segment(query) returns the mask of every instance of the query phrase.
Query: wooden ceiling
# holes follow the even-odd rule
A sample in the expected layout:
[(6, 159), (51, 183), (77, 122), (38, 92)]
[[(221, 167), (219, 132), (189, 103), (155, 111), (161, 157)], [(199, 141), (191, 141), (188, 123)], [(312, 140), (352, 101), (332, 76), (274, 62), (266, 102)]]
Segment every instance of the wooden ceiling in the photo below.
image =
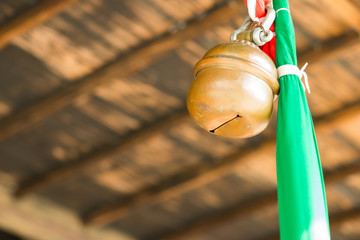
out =
[[(206, 50), (220, 43), (227, 42), (231, 32), (239, 26), (247, 12), (242, 1), (213, 0), (0, 0), (0, 228), (5, 232), (3, 239), (66, 240), (153, 240), (157, 239), (216, 240), (279, 240), (276, 189), (275, 148), (276, 126), (276, 102), (271, 124), (261, 135), (248, 139), (227, 139), (212, 135), (199, 128), (189, 117), (185, 104), (187, 90), (193, 79), (192, 68)], [(307, 96), (314, 120), (325, 177), (332, 236), (333, 240), (360, 240), (360, 4), (360, 0), (316, 1), (289, 1), (296, 31), (297, 48), (300, 65), (307, 61), (309, 65), (307, 69), (312, 93)]]

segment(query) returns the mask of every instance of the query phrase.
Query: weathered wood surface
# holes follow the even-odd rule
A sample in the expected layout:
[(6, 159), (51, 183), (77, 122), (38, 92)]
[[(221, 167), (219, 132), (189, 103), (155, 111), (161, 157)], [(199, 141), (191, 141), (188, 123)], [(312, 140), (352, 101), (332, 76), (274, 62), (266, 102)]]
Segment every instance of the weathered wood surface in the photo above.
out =
[[(47, 100), (43, 105), (48, 110), (44, 110), (44, 112), (54, 112), (57, 106), (63, 107), (63, 103), (68, 102), (70, 98), (77, 97), (81, 91), (84, 94), (92, 89), (94, 85), (101, 84), (113, 78), (108, 74), (116, 74), (116, 78), (118, 78), (120, 74), (128, 74), (132, 71), (134, 71), (139, 68), (143, 64), (147, 65), (156, 58), (161, 56), (160, 48), (163, 53), (182, 44), (183, 41), (190, 36), (198, 35), (200, 29), (208, 27), (217, 22), (225, 21), (227, 15), (238, 10), (237, 5), (225, 7), (209, 15), (206, 18), (202, 19), (185, 29), (173, 35), (169, 35), (162, 40), (156, 42), (140, 50), (119, 62), (118, 62), (107, 70), (99, 73), (102, 77), (97, 76), (82, 82), (70, 90), (66, 88), (69, 95), (63, 93), (59, 94), (55, 94), (51, 97), (53, 98), (53, 104), (50, 104), (52, 101)], [(11, 129), (19, 129), (26, 126), (22, 124), (30, 119), (24, 115), (30, 114), (39, 120), (36, 116), (40, 116), (42, 111), (35, 110), (34, 109), (22, 113), (15, 118), (19, 120), (19, 125), (9, 120), (4, 124), (2, 129), (0, 125), (0, 130), (3, 129), (4, 136), (11, 132)], [(187, 116), (186, 111), (181, 111), (183, 112), (182, 116)], [(81, 165), (85, 163), (87, 161), (82, 161)], [(108, 93), (107, 96), (111, 96)]]
[[(274, 145), (261, 147), (264, 142), (274, 139), (275, 122), (259, 137), (248, 140), (227, 140), (210, 135), (193, 124), (183, 108), (187, 89), (192, 79), (191, 73), (194, 63), (213, 45), (227, 41), (231, 31), (240, 24), (245, 13), (243, 5), (226, 5), (228, 1), (198, 0), (171, 1), (145, 0), (126, 1), (96, 0), (81, 0), (59, 14), (17, 37), (0, 52), (0, 116), (3, 123), (9, 123), (0, 135), (0, 156), (7, 161), (0, 161), (1, 204), (4, 209), (4, 218), (0, 218), (0, 226), (32, 239), (42, 239), (46, 236), (55, 239), (156, 239), (179, 232), (190, 233), (191, 227), (199, 229), (190, 237), (196, 239), (238, 239), (240, 232), (244, 240), (275, 234), (277, 230), (276, 205), (260, 205), (273, 200), (275, 188)], [(360, 87), (359, 59), (360, 49), (358, 36), (360, 15), (355, 1), (343, 0), (334, 2), (291, 2), (298, 44), (299, 62), (310, 61), (308, 71), (312, 93), (308, 98), (315, 121), (324, 123), (316, 127), (325, 173), (331, 183), (327, 188), (331, 215), (345, 213), (360, 205), (358, 166), (360, 151), (358, 106)], [(355, 218), (341, 223), (348, 235), (341, 231), (335, 231), (335, 239), (352, 239), (358, 232)], [(80, 226), (82, 215), (90, 222), (97, 218), (111, 230)], [(24, 187), (25, 198), (15, 200), (9, 194), (20, 184)], [(242, 214), (234, 215), (246, 206), (250, 207)], [(111, 210), (115, 211), (111, 217), (105, 215)], [(31, 178), (36, 184), (25, 182)], [(261, 226), (261, 232), (253, 226)], [(178, 116), (172, 115), (181, 109)]]
[(76, 2), (78, 0), (45, 0), (36, 5), (24, 13), (0, 27), (0, 49), (10, 42), (11, 40), (27, 31), (33, 27), (49, 19), (55, 15), (62, 11), (70, 5)]
[(25, 180), (23, 185), (15, 192), (15, 197), (20, 197), (24, 195), (38, 191), (40, 189), (45, 187), (54, 182), (58, 181), (65, 176), (79, 172), (89, 165), (98, 163), (110, 155), (122, 150), (128, 148), (132, 145), (150, 138), (155, 135), (162, 131), (166, 131), (171, 127), (184, 121), (185, 118), (188, 118), (186, 108), (176, 113), (155, 123), (133, 132), (129, 134), (126, 138), (122, 139), (118, 142), (114, 142), (105, 147), (100, 149), (95, 152), (91, 152), (85, 155), (79, 159), (72, 162), (51, 172), (53, 174), (46, 173), (43, 175), (33, 179)]
[[(80, 59), (76, 60), (76, 63), (72, 61), (66, 61), (64, 60), (69, 59), (76, 58), (76, 56), (72, 57), (70, 56), (65, 59), (63, 59), (61, 63), (59, 62), (55, 62), (50, 66), (48, 67), (53, 68), (58, 66), (62, 66), (61, 69), (55, 70), (57, 69), (53, 69), (53, 71), (57, 73), (60, 76), (70, 79), (70, 78), (76, 80), (76, 78), (81, 80), (86, 74), (87, 73), (89, 73), (96, 68), (96, 67), (101, 65), (101, 63), (94, 63), (94, 67), (84, 66), (76, 66), (75, 68), (75, 64), (83, 64), (85, 61), (88, 65), (90, 60), (84, 61), (84, 59)], [(49, 50), (44, 52), (41, 56), (35, 51), (39, 51), (45, 47), (38, 46), (35, 44), (40, 44), (44, 45), (44, 43), (38, 43), (34, 41), (32, 42), (31, 43), (29, 39), (36, 39), (35, 36), (36, 34), (41, 35), (45, 38), (49, 35), (50, 38), (51, 34), (44, 34), (44, 31), (48, 31), (47, 30), (46, 28), (43, 32), (39, 26), (39, 33), (33, 33), (34, 37), (30, 36), (21, 40), (16, 41), (16, 44), (22, 48), (25, 49), (36, 56), (41, 59), (42, 58), (47, 59), (44, 64), (49, 64), (50, 60), (49, 59), (52, 55), (47, 52), (52, 51), (54, 50), (50, 48), (49, 49)], [(6, 134), (7, 136), (6, 132), (7, 130), (9, 132), (8, 136), (14, 134), (22, 129), (23, 129), (22, 124), (18, 125), (16, 120), (17, 118), (19, 122), (21, 118), (24, 122), (28, 121), (31, 126), (31, 122), (36, 122), (40, 121), (43, 117), (47, 116), (52, 113), (49, 112), (42, 117), (31, 117), (29, 114), (37, 115), (36, 114), (32, 112), (36, 111), (40, 115), (42, 111), (38, 110), (42, 108), (41, 107), (39, 103), (39, 109), (34, 106), (29, 108), (27, 112), (27, 115), (23, 113), (24, 114), (16, 118), (13, 116), (14, 118), (9, 117), (8, 121), (6, 122), (12, 122), (13, 125), (17, 125), (18, 127), (13, 128), (9, 126), (3, 129), (8, 129), (3, 133), (5, 138)], [(325, 16), (320, 14), (322, 14), (325, 8), (321, 8), (317, 6), (316, 7), (313, 11), (314, 11), (321, 15), (315, 15), (318, 17), (315, 19), (311, 19), (313, 15), (309, 15), (310, 19), (309, 19), (309, 21), (316, 22), (317, 18), (323, 16)], [(70, 73), (61, 73), (58, 71), (74, 71), (78, 69), (82, 69), (84, 68), (85, 70), (81, 73), (71, 75)], [(341, 34), (341, 31), (344, 31), (344, 26), (340, 26), (338, 31), (331, 35), (327, 35), (325, 36), (330, 37), (335, 36)], [(327, 27), (326, 29), (329, 29), (331, 25), (331, 21), (327, 21), (328, 19), (324, 20), (323, 17), (322, 17), (320, 22), (325, 22)], [(79, 50), (75, 48), (73, 49), (68, 49), (64, 47), (63, 51), (65, 51), (69, 53), (74, 53), (78, 51)], [(49, 106), (50, 105), (54, 105), (52, 112), (53, 110), (53, 112), (57, 110), (57, 105), (51, 104), (50, 103), (53, 102), (48, 99), (49, 100), (44, 100), (44, 101), (49, 103)], [(89, 7), (84, 3), (88, 9), (96, 9), (94, 3), (88, 3)], [(344, 3), (347, 7), (346, 7), (350, 12), (354, 12), (356, 8), (349, 6)], [(299, 49), (303, 49), (309, 46), (310, 44), (311, 43), (307, 43), (300, 47), (299, 48)], [(231, 14), (223, 12), (225, 13), (221, 15), (223, 16), (227, 16), (227, 20), (231, 17)], [(115, 56), (110, 57), (110, 55), (108, 58), (104, 58), (103, 61), (108, 61), (114, 58)], [(72, 15), (75, 10), (81, 10), (81, 8), (77, 8), (66, 14)], [(56, 40), (54, 39), (48, 39), (47, 45), (48, 44), (50, 45), (51, 41)], [(221, 23), (220, 19), (216, 19), (215, 22), (217, 24)], [(303, 18), (300, 18), (296, 20), (300, 21), (298, 22), (305, 21)], [(299, 30), (299, 36), (302, 35), (303, 30)], [(54, 61), (59, 61), (61, 60), (58, 56)], [(62, 101), (66, 101), (62, 99), (63, 100), (59, 101), (57, 101), (59, 106)], [(54, 24), (54, 28), (58, 27), (59, 24)], [(64, 66), (64, 64), (72, 64), (67, 67)], [(299, 40), (298, 42), (301, 46), (302, 42), (303, 41)], [(321, 39), (315, 42), (318, 44), (320, 40), (323, 40), (322, 37)], [(296, 10), (301, 8), (294, 8), (295, 13), (297, 11)], [(119, 36), (119, 38), (123, 39), (125, 37), (123, 36)], [(138, 41), (138, 40), (134, 41), (135, 46)], [(50, 94), (55, 98), (56, 94)], [(69, 104), (72, 100), (70, 100), (65, 104)], [(106, 78), (102, 80), (104, 84)], [(334, 21), (338, 18), (335, 18), (331, 20)], [(166, 47), (165, 43), (162, 47)], [(58, 107), (60, 108), (65, 105), (61, 105), (61, 106)], [(180, 20), (184, 19), (184, 17), (183, 18), (179, 18)], [(49, 29), (50, 33), (55, 33), (50, 31), (51, 30)], [(62, 38), (59, 35), (58, 39)], [(125, 65), (124, 69), (128, 68)], [(119, 71), (122, 69), (120, 66)], [(236, 11), (235, 7), (233, 11)], [(305, 14), (302, 11), (301, 14)], [(169, 24), (167, 24), (167, 27), (169, 27)], [(57, 30), (61, 32), (61, 30), (62, 29)], [(191, 38), (191, 35), (189, 35), (189, 38)], [(117, 77), (121, 77), (123, 75), (121, 75)], [(122, 65), (121, 63), (117, 65)], [(202, 33), (204, 31), (202, 30), (201, 30)], [(69, 92), (67, 93), (71, 95)], [(141, 6), (138, 7), (141, 8)], [(60, 45), (59, 48), (61, 48)], [(14, 115), (16, 115), (15, 112)], [(2, 136), (1, 133), (0, 136)], [(214, 25), (216, 24), (211, 24)], [(69, 45), (68, 43), (67, 46)], [(125, 46), (128, 47), (130, 46)], [(86, 57), (85, 55), (84, 58)], [(51, 110), (46, 110), (49, 111)], [(17, 129), (19, 130), (14, 130)]]
[(78, 98), (84, 95), (92, 92), (95, 87), (111, 82), (116, 78), (122, 78), (130, 74), (140, 70), (160, 58), (169, 51), (175, 49), (183, 44), (184, 41), (195, 38), (201, 35), (203, 29), (209, 29), (214, 25), (225, 21), (233, 14), (238, 13), (240, 8), (238, 4), (223, 7), (202, 19), (195, 21), (185, 28), (173, 34), (169, 33), (162, 37), (154, 40), (144, 46), (130, 52), (116, 60), (113, 60), (103, 66), (99, 69), (66, 87), (60, 89), (41, 101), (9, 116), (4, 119), (0, 125), (0, 140), (13, 135), (31, 126), (57, 111), (70, 104)]
[[(355, 234), (350, 231), (344, 231), (342, 230), (346, 225), (348, 229), (349, 228), (354, 229), (358, 227), (359, 227), (360, 214), (360, 210), (357, 208), (355, 208), (348, 211), (342, 212), (335, 215), (331, 215), (329, 218), (330, 223), (331, 235), (332, 239), (337, 240), (346, 239), (348, 238), (353, 239), (351, 238), (356, 239), (357, 237), (356, 232)], [(266, 237), (262, 237), (255, 240), (280, 240), (280, 236), (279, 232), (274, 234), (270, 234), (272, 235)]]
[[(255, 149), (249, 147), (245, 150), (240, 151), (239, 153), (231, 156), (227, 159), (222, 160), (222, 164), (218, 166), (213, 166), (209, 168), (204, 167), (202, 173), (172, 187), (158, 193), (152, 192), (144, 192), (131, 199), (129, 202), (116, 204), (112, 206), (105, 206), (97, 210), (88, 216), (84, 221), (88, 223), (107, 224), (127, 214), (138, 206), (145, 205), (158, 201), (162, 201), (184, 193), (212, 181), (229, 172), (234, 169), (239, 165), (243, 164), (243, 160), (248, 154), (252, 154), (256, 148), (256, 152), (265, 151), (270, 155), (275, 151), (268, 151), (267, 148), (275, 148), (274, 140), (270, 141), (268, 139), (268, 143), (263, 143), (255, 147)], [(358, 104), (340, 112), (336, 112), (334, 114), (315, 122), (315, 127), (319, 134), (323, 134), (334, 129), (335, 126), (340, 126), (352, 118), (357, 117), (360, 111), (360, 104)], [(335, 173), (330, 176), (328, 181), (343, 179), (344, 175), (360, 171), (360, 165), (357, 167), (346, 168), (346, 167), (336, 174)]]
[[(24, 184), (20, 186), (16, 194), (19, 196), (23, 195), (27, 192), (29, 193), (41, 188), (56, 180), (60, 179), (65, 176), (74, 173), (80, 169), (93, 164), (98, 164), (101, 160), (106, 161), (106, 155), (110, 155), (124, 148), (123, 146), (129, 146), (128, 139), (120, 139), (120, 140), (117, 144), (113, 143), (108, 147), (105, 146), (103, 150), (97, 150), (93, 153), (86, 154), (80, 159), (74, 160), (52, 171), (49, 171), (43, 175), (40, 174), (39, 177), (29, 180), (25, 180)], [(304, 61), (305, 58), (314, 64), (316, 62), (331, 56), (332, 52), (340, 52), (335, 46), (337, 46), (338, 39), (335, 39), (333, 43), (331, 40), (327, 43), (330, 47), (326, 45), (322, 48), (322, 51), (318, 50), (316, 55), (311, 55), (308, 53), (304, 53), (304, 57), (300, 56), (300, 61)], [(187, 118), (187, 112), (185, 109), (177, 113), (176, 117), (169, 115), (167, 120), (165, 119), (157, 123), (159, 130), (168, 128), (166, 127), (171, 125), (172, 121), (174, 125), (177, 123), (181, 123), (182, 119)], [(347, 39), (350, 48), (353, 46), (356, 36), (352, 33), (340, 38), (342, 39)], [(142, 137), (146, 138), (150, 135), (147, 134), (147, 128), (144, 128), (144, 135), (141, 135), (141, 131), (136, 131), (136, 139), (141, 142)], [(99, 96), (105, 97), (109, 100), (113, 100), (107, 91), (102, 94), (99, 90)], [(129, 139), (133, 139), (132, 135), (129, 135)], [(148, 129), (152, 129), (151, 124)], [(97, 118), (101, 119), (101, 115)], [(320, 56), (325, 55), (324, 58)], [(95, 114), (94, 117), (97, 117)], [(154, 127), (155, 130), (157, 127)], [(359, 90), (360, 86), (358, 86)]]
[(37, 4), (40, 0), (19, 0), (15, 1), (11, 0), (2, 0), (0, 3), (0, 25), (2, 25), (7, 22), (12, 18), (20, 14), (25, 10), (23, 9), (28, 9), (32, 7)]
[[(241, 218), (245, 218), (247, 214), (248, 215), (252, 214), (248, 212), (255, 212), (277, 203), (277, 194), (276, 190), (272, 193), (249, 200), (248, 202), (242, 203), (237, 208), (233, 208), (223, 212), (215, 217), (206, 219), (202, 222), (188, 224), (188, 228), (182, 229), (172, 233), (165, 237), (160, 239), (186, 239), (186, 236), (190, 236), (199, 232), (206, 231), (208, 229), (216, 228), (216, 226)], [(354, 163), (327, 174), (326, 173), (324, 177), (326, 186), (329, 187), (331, 184), (346, 178), (352, 175), (360, 173), (360, 163)], [(348, 214), (343, 217), (335, 217), (336, 220), (332, 220), (332, 227), (336, 223), (341, 220), (345, 221), (345, 219), (343, 218), (360, 216), (358, 212), (356, 211), (350, 216), (351, 209)], [(332, 202), (334, 199), (329, 199), (328, 201)], [(276, 223), (272, 225), (277, 226)]]
[(36, 197), (32, 197), (22, 201), (14, 201), (7, 189), (0, 187), (0, 212), (1, 210), (0, 226), (2, 229), (6, 229), (11, 232), (15, 232), (26, 239), (53, 240), (81, 240), (85, 239), (94, 240), (133, 240), (132, 237), (117, 231), (94, 229), (84, 229), (81, 223), (74, 214), (67, 209), (58, 206), (44, 199)]

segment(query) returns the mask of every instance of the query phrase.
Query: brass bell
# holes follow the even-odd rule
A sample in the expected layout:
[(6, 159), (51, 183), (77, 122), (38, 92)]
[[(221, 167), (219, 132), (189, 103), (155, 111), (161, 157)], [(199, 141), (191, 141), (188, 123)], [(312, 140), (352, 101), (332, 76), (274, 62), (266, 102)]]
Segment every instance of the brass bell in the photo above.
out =
[(265, 129), (269, 122), (273, 107), (273, 101), (279, 93), (279, 85), (277, 79), (277, 70), (272, 60), (253, 43), (249, 41), (241, 40), (243, 41), (227, 43), (216, 46), (207, 52), (201, 60), (196, 65), (194, 69), (194, 80), (188, 92), (187, 99), (187, 108), (192, 118), (203, 128), (212, 133), (223, 136), (237, 138), (247, 138), (258, 134)]

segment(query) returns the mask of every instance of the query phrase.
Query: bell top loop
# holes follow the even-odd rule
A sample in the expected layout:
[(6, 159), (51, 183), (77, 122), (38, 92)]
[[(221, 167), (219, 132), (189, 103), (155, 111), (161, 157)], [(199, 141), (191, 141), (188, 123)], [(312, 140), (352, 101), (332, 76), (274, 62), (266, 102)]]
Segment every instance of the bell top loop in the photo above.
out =
[(266, 6), (267, 11), (267, 15), (259, 22), (253, 22), (248, 16), (241, 25), (239, 29), (235, 30), (230, 37), (230, 41), (233, 42), (244, 40), (254, 42), (257, 46), (261, 46), (268, 42), (273, 38), (274, 34), (269, 30), (271, 26), (275, 19), (276, 13), (271, 4)]

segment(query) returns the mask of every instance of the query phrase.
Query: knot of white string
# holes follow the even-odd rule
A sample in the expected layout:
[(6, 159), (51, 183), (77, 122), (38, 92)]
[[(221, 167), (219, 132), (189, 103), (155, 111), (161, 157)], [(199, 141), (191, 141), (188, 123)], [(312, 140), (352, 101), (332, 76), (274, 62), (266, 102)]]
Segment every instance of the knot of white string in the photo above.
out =
[[(304, 90), (306, 89), (310, 95), (310, 88), (308, 80), (308, 77), (305, 71), (306, 66), (307, 68), (308, 63), (306, 62), (303, 67), (299, 70), (299, 69), (297, 66), (293, 65), (283, 65), (277, 68), (279, 79), (281, 76), (288, 75), (297, 75), (299, 78), (301, 83)], [(304, 83), (301, 81), (303, 77), (304, 81)]]

